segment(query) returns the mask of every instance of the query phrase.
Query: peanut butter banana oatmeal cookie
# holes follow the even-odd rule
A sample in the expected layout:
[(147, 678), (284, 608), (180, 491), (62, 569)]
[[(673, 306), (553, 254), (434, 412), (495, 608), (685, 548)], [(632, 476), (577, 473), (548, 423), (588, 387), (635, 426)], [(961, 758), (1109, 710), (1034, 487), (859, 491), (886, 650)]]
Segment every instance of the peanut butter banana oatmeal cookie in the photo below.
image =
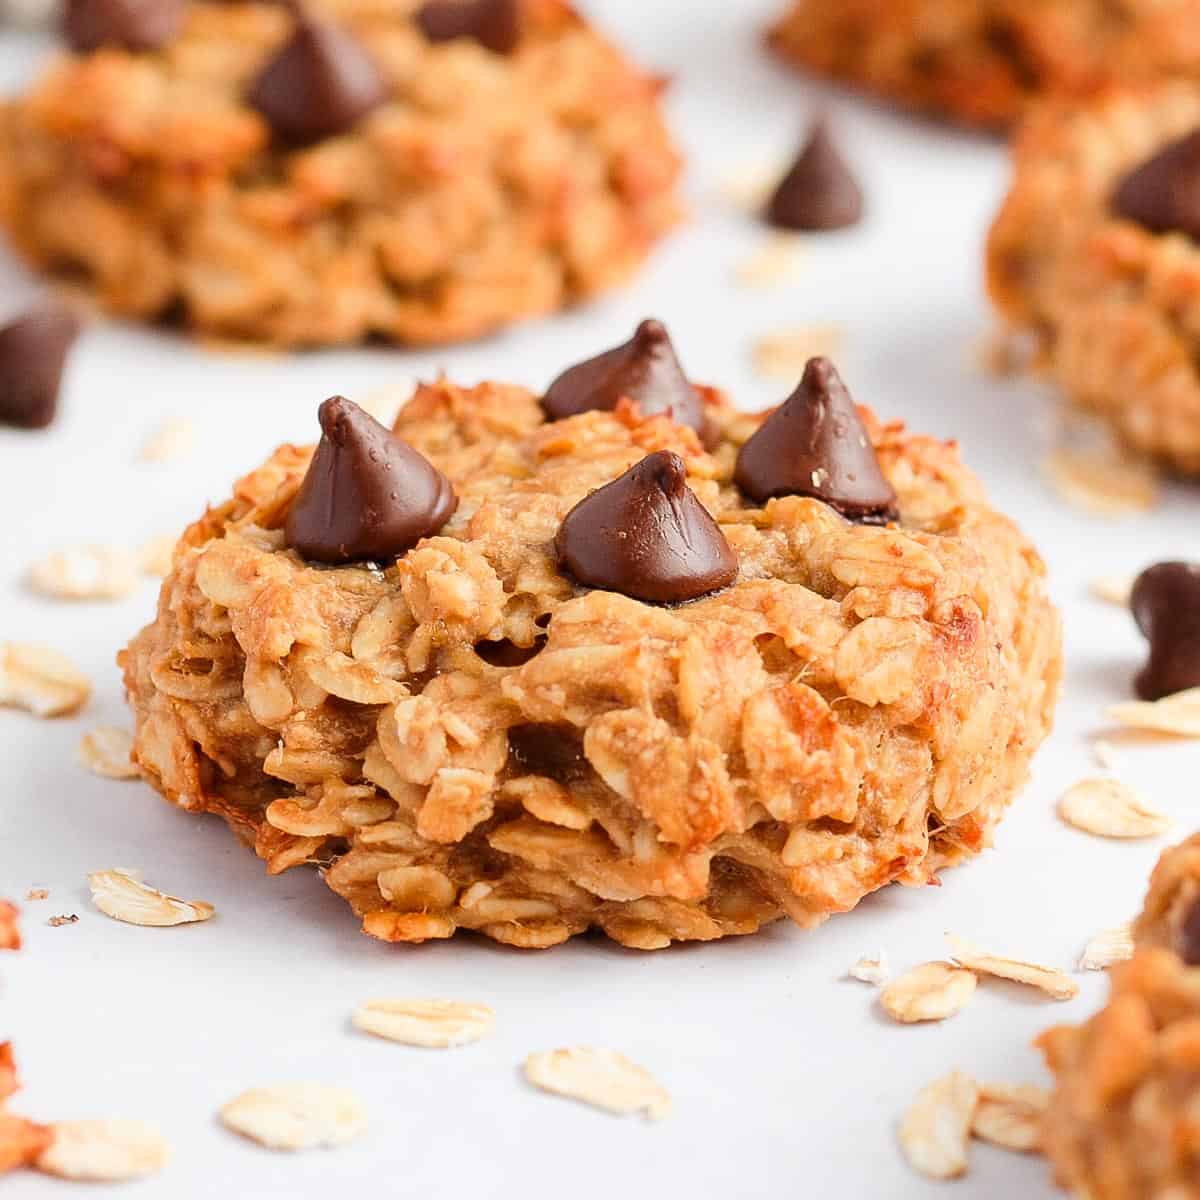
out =
[(640, 71), (562, 0), (395, 0), (315, 0), (301, 11), (277, 3), (71, 0), (63, 30), (70, 46), (25, 95), (0, 107), (0, 217), (20, 252), (43, 269), (86, 286), (111, 311), (134, 318), (180, 320), (202, 335), (286, 345), (349, 343), (376, 335), (408, 343), (439, 343), (475, 337), (515, 320), (547, 313), (625, 280), (679, 215), (675, 187), (681, 163), (659, 115), (660, 82)]
[(1200, 3), (1196, 0), (886, 0), (797, 0), (770, 32), (770, 43), (781, 54), (807, 68), (851, 83), (913, 108), (974, 125), (1002, 127), (1016, 119), (1034, 97), (1054, 91), (1084, 92), (1106, 82), (1200, 75)]
[(814, 360), (793, 396), (772, 414), (738, 414), (720, 393), (686, 382), (662, 326), (646, 321), (630, 342), (564, 372), (543, 398), (505, 384), (421, 386), (389, 432), (341, 397), (322, 404), (319, 448), (282, 447), (183, 535), (154, 620), (120, 656), (136, 720), (135, 757), (148, 781), (182, 809), (218, 813), (277, 873), (311, 862), (379, 939), (415, 942), (469, 928), (518, 947), (547, 947), (592, 927), (641, 950), (750, 932), (783, 915), (811, 927), (892, 881), (915, 886), (985, 847), (1050, 724), (1060, 670), (1060, 632), (1036, 552), (1009, 520), (992, 510), (954, 448), (857, 409), (828, 361)]
[(1200, 474), (1200, 114), (1200, 91), (1191, 85), (1163, 84), (1136, 90), (1110, 91), (1081, 106), (1052, 102), (1034, 113), (1015, 144), (1014, 184), (991, 232), (988, 254), (989, 289), (1003, 317), (1016, 328), (1030, 332), (1038, 339), (1039, 364), (1073, 403), (1104, 418), (1126, 444), (1182, 473)]
[(1165, 853), (1154, 871), (1144, 909), (1133, 929), (1136, 952), (1131, 961), (1114, 969), (1109, 1003), (1084, 1026), (1052, 1028), (1039, 1041), (1056, 1078), (1056, 1088), (1044, 1126), (1044, 1145), (1060, 1182), (1075, 1194), (1098, 1200), (1191, 1200), (1200, 1195), (1200, 1140), (1196, 1119), (1200, 1098), (1200, 834)]

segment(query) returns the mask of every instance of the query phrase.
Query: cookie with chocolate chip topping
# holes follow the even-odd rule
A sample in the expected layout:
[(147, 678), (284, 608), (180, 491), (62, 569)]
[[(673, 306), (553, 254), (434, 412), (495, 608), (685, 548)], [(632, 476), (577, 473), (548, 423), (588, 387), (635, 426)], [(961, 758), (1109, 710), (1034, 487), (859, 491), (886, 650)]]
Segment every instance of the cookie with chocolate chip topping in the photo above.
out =
[(1013, 185), (992, 229), (987, 258), (989, 290), (999, 313), (1012, 332), (1031, 345), (1038, 368), (1070, 403), (1103, 419), (1126, 446), (1184, 475), (1200, 475), (1200, 308), (1200, 92), (1192, 85), (1162, 84), (1152, 87), (1105, 91), (1082, 103), (1051, 102), (1034, 111), (1015, 142)]
[(290, 347), (355, 344), (375, 338), (422, 346), (475, 339), (520, 320), (544, 316), (626, 283), (682, 214), (677, 191), (681, 162), (662, 115), (660, 82), (562, 0), (294, 0), (71, 0), (65, 28), (76, 54), (55, 57), (24, 94), (5, 101), (0, 153), (4, 192), (0, 220), (16, 249), (35, 266), (81, 286), (114, 314), (150, 322), (168, 319), (203, 337)]
[[(826, 498), (787, 489), (759, 499), (734, 482), (737, 460), (775, 417), (741, 411), (712, 387), (693, 385), (710, 438), (629, 396), (552, 420), (538, 394), (493, 382), (466, 389), (444, 380), (419, 389), (388, 432), (361, 439), (398, 439), (452, 485), (458, 508), (393, 557), (331, 530), (339, 515), (373, 538), (363, 492), (323, 484), (322, 452), (286, 445), (184, 534), (155, 619), (122, 654), (141, 774), (177, 805), (223, 815), (275, 872), (321, 864), (323, 881), (348, 903), (371, 936), (414, 943), (468, 929), (520, 947), (546, 947), (593, 928), (641, 950), (752, 932), (781, 916), (810, 927), (890, 882), (921, 884), (985, 847), (1049, 726), (1060, 668), (1059, 628), (1036, 552), (1010, 521), (990, 508), (956, 449), (855, 408), (853, 426), (880, 475), (868, 499), (895, 505), (888, 527), (849, 520)], [(297, 527), (315, 516), (317, 549), (335, 544), (335, 562), (296, 552)], [(827, 393), (834, 377), (814, 367)]]

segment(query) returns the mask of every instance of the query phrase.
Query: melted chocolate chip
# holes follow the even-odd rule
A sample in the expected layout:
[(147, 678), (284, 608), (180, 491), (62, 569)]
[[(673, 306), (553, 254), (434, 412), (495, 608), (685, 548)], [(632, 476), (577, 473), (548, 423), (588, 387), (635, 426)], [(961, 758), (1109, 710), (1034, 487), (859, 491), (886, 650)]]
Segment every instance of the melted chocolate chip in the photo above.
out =
[(1177, 941), (1178, 954), (1188, 966), (1200, 966), (1200, 899), (1196, 899), (1188, 908), (1184, 914), (1179, 926)]
[(0, 329), (0, 423), (27, 428), (41, 428), (50, 424), (56, 415), (61, 378), (67, 355), (79, 332), (79, 323), (72, 313), (58, 305), (44, 304)]
[(263, 115), (281, 141), (303, 146), (345, 132), (387, 99), (388, 86), (370, 56), (352, 35), (330, 22), (301, 12), (291, 37), (251, 84), (246, 100)]
[(1132, 589), (1130, 607), (1139, 628), (1150, 643), (1149, 660), (1135, 680), (1136, 693), (1144, 699), (1154, 700), (1188, 688), (1200, 686), (1200, 565), (1175, 561), (1154, 564), (1139, 575)]
[(623, 396), (635, 401), (644, 416), (670, 411), (673, 420), (699, 431), (705, 428), (705, 414), (700, 397), (685, 375), (666, 329), (658, 320), (647, 319), (641, 322), (629, 341), (567, 369), (550, 384), (542, 400), (543, 408), (551, 420), (558, 420), (587, 411), (612, 411)]
[(862, 218), (863, 196), (860, 188), (833, 142), (827, 123), (820, 119), (811, 129), (808, 139), (796, 160), (777, 186), (767, 205), (766, 218), (770, 224), (785, 229), (805, 231), (827, 231), (841, 229), (855, 224)]
[(522, 27), (520, 0), (431, 0), (416, 12), (415, 20), (422, 33), (431, 42), (437, 43), (466, 37), (471, 38), (497, 54), (510, 54), (521, 41)]
[(62, 33), (70, 48), (78, 53), (88, 53), (104, 46), (115, 46), (138, 52), (157, 49), (173, 38), (181, 25), (185, 10), (185, 0), (67, 0), (62, 21)]
[(458, 506), (450, 481), (419, 453), (346, 398), (336, 396), (323, 402), (318, 413), (323, 435), (286, 520), (286, 542), (308, 560), (334, 564), (361, 561), (387, 561), (402, 555), (422, 538), (436, 534)]
[(1137, 223), (1153, 233), (1179, 232), (1200, 241), (1200, 129), (1192, 133), (1171, 143), (1131, 171), (1121, 180), (1112, 196), (1111, 204), (1114, 214)]
[(658, 451), (643, 459), (617, 479), (583, 498), (564, 518), (554, 542), (560, 564), (582, 584), (655, 603), (670, 604), (692, 600), (731, 584), (738, 574), (738, 560), (714, 519), (687, 486), (685, 462), (671, 451)]
[(883, 524), (897, 517), (897, 495), (881, 472), (876, 455), (858, 412), (833, 363), (823, 357), (810, 360), (798, 387), (741, 448), (735, 466), (735, 483), (753, 501), (764, 505), (770, 498), (786, 495), (808, 496), (824, 502), (849, 519), (864, 524)]
[(508, 731), (509, 751), (521, 768), (528, 773), (547, 776), (563, 783), (576, 781), (590, 773), (591, 768), (584, 754), (582, 737), (574, 727), (567, 725), (527, 723), (510, 727)]

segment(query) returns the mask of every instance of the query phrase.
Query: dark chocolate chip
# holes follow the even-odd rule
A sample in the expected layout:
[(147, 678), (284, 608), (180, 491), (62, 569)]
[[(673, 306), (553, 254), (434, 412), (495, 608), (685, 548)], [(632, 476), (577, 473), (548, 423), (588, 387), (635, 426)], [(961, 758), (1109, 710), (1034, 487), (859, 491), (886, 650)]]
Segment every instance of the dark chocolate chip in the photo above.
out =
[(814, 125), (798, 157), (777, 186), (767, 205), (766, 218), (770, 224), (784, 229), (807, 231), (831, 231), (854, 225), (862, 218), (863, 196), (860, 188), (833, 142), (827, 123), (820, 119)]
[(0, 423), (27, 428), (41, 428), (50, 424), (56, 413), (61, 378), (67, 355), (80, 330), (79, 322), (73, 314), (61, 306), (45, 303), (0, 329)]
[(1188, 966), (1200, 966), (1200, 898), (1192, 902), (1184, 914), (1179, 926), (1177, 944), (1179, 955)]
[(560, 564), (582, 584), (655, 603), (672, 604), (695, 599), (731, 584), (738, 574), (738, 560), (716, 522), (687, 486), (685, 462), (671, 451), (658, 451), (644, 458), (617, 479), (586, 496), (565, 516), (554, 544)]
[(246, 99), (266, 118), (275, 134), (285, 142), (302, 146), (345, 132), (387, 99), (388, 87), (372, 58), (351, 34), (328, 21), (300, 11), (293, 34), (252, 83)]
[(181, 26), (186, 7), (185, 0), (67, 0), (62, 21), (63, 37), (76, 53), (89, 53), (103, 46), (115, 46), (138, 52), (157, 49), (173, 38)]
[(1200, 129), (1172, 142), (1124, 176), (1113, 193), (1111, 206), (1116, 215), (1137, 223), (1153, 233), (1179, 232), (1200, 241)]
[(534, 723), (526, 723), (509, 727), (508, 740), (510, 753), (524, 772), (546, 776), (564, 783), (578, 781), (592, 771), (584, 753), (581, 733), (572, 726)]
[(826, 357), (809, 360), (800, 384), (783, 405), (776, 409), (742, 447), (735, 464), (735, 483), (750, 498), (761, 505), (774, 496), (794, 495), (811, 497), (828, 504), (848, 519), (866, 524), (883, 524), (897, 517), (897, 495), (880, 470), (876, 454), (854, 403), (833, 364)]
[(1149, 661), (1135, 680), (1136, 693), (1144, 699), (1152, 700), (1200, 685), (1200, 564), (1171, 561), (1156, 564), (1143, 571), (1135, 581), (1131, 594), (1130, 607), (1139, 628), (1150, 642)]
[(324, 401), (319, 410), (322, 437), (286, 520), (286, 542), (306, 559), (333, 564), (367, 560), (381, 562), (399, 557), (423, 538), (437, 533), (456, 509), (458, 501), (449, 480), (419, 453), (348, 399), (337, 396)]
[(558, 420), (591, 410), (612, 411), (623, 396), (636, 401), (644, 416), (670, 411), (673, 420), (699, 431), (704, 431), (706, 421), (702, 400), (684, 373), (666, 329), (660, 321), (649, 319), (641, 322), (629, 341), (567, 369), (550, 384), (542, 400), (543, 408), (551, 420)]
[(518, 46), (522, 35), (521, 0), (431, 0), (416, 11), (415, 20), (422, 33), (431, 42), (437, 43), (466, 37), (471, 38), (497, 54), (509, 54)]

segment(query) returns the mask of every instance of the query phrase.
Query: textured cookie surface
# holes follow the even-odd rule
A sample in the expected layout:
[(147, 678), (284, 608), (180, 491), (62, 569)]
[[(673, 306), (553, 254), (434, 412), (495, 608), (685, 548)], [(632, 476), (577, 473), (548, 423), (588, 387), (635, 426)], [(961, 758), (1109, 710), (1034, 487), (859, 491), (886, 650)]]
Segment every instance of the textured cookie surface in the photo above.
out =
[(884, 95), (908, 106), (979, 126), (1005, 126), (1019, 116), (1033, 97), (1058, 90), (1084, 91), (1110, 81), (1150, 79), (1171, 75), (1200, 76), (1200, 2), (1194, 0), (931, 0), (796, 0), (769, 35), (777, 51), (806, 67)]
[[(286, 445), (184, 534), (155, 619), (121, 656), (137, 726), (135, 755), (147, 779), (181, 808), (219, 813), (275, 872), (314, 862), (375, 936), (401, 942), (448, 936), (465, 927), (518, 946), (545, 947), (594, 926), (639, 949), (750, 931), (784, 914), (809, 927), (892, 881), (915, 885), (985, 846), (1048, 729), (1061, 665), (1058, 617), (1045, 596), (1042, 561), (1012, 523), (992, 510), (953, 447), (866, 418), (883, 469), (900, 499), (898, 525), (852, 525), (819, 500), (788, 496), (755, 507), (732, 485), (735, 453), (764, 417), (736, 413), (720, 395), (703, 389), (712, 449), (666, 415), (643, 418), (631, 402), (549, 423), (530, 392), (490, 383), (465, 391), (445, 382), (419, 390), (395, 428), (453, 481), (460, 504), (443, 529), (390, 565), (316, 568), (285, 547), (282, 528), (312, 451)], [(719, 524), (738, 561), (738, 581), (714, 595), (669, 609), (576, 585), (558, 571), (552, 544), (563, 517), (583, 497), (659, 449), (682, 456), (691, 489)]]
[(1200, 1099), (1200, 921), (1195, 911), (1200, 892), (1200, 835), (1165, 853), (1154, 873), (1144, 910), (1133, 928), (1137, 950), (1133, 959), (1113, 972), (1111, 996), (1105, 1008), (1083, 1026), (1053, 1028), (1040, 1041), (1057, 1082), (1044, 1130), (1044, 1145), (1061, 1183), (1075, 1194), (1102, 1200), (1141, 1200), (1145, 1197), (1194, 1198), (1200, 1173), (1200, 1135), (1195, 1118)]
[(1115, 213), (1112, 198), (1123, 178), (1166, 146), (1200, 126), (1200, 92), (1187, 85), (1167, 84), (1133, 90), (1110, 91), (1081, 106), (1053, 103), (1035, 112), (1016, 142), (1013, 186), (991, 232), (988, 256), (989, 288), (1005, 319), (1038, 337), (1041, 365), (1070, 401), (1105, 418), (1125, 443), (1186, 473), (1200, 473), (1200, 259), (1200, 247), (1182, 232), (1154, 232)]
[(281, 4), (191, 4), (182, 32), (158, 51), (137, 54), (111, 48), (57, 58), (30, 92), (0, 109), (0, 218), (21, 252), (46, 269), (83, 283), (115, 312), (146, 319), (171, 315), (206, 335), (290, 345), (348, 343), (373, 335), (419, 344), (471, 338), (516, 319), (545, 313), (626, 279), (677, 216), (674, 188), (680, 164), (659, 116), (657, 86), (559, 0), (524, 0), (524, 34), (511, 54), (494, 53), (469, 37), (429, 43), (410, 17), (416, 1), (321, 0), (316, 4), (356, 37), (384, 76), (388, 98), (347, 132), (299, 150), (281, 146), (246, 98), (252, 82), (288, 36), (292, 18)]

